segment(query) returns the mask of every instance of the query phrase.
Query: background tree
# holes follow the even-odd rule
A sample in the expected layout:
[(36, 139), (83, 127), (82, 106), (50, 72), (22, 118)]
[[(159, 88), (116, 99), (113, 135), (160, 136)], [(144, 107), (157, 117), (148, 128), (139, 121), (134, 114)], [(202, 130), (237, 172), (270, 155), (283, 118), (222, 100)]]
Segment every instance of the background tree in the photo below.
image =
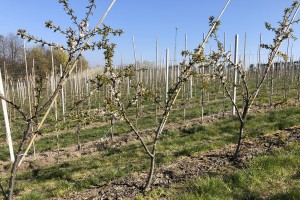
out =
[(29, 68), (33, 67), (34, 64), (35, 72), (36, 74), (42, 76), (40, 77), (44, 77), (51, 72), (51, 56), (50, 59), (46, 56), (46, 50), (43, 48), (38, 46), (34, 46), (36, 47), (33, 47), (27, 51), (27, 61)]
[(4, 61), (5, 62), (5, 66), (8, 73), (12, 75), (19, 75), (20, 66), (24, 59), (22, 40), (14, 34), (11, 33), (6, 36), (0, 35), (0, 65), (3, 69), (4, 65)]
[[(24, 49), (21, 39), (16, 35), (11, 33), (6, 36), (0, 34), (0, 67), (4, 68), (3, 67), (5, 61), (6, 70), (9, 76), (15, 78), (23, 78), (26, 74), (25, 70)], [(51, 72), (52, 64), (52, 57), (50, 48), (46, 46), (36, 45), (30, 47), (26, 49), (26, 54), (28, 67), (30, 70), (33, 66), (33, 59), (34, 61), (35, 74), (44, 77)], [(62, 64), (63, 68), (66, 66), (68, 59), (68, 55), (67, 51), (59, 49), (53, 49), (54, 66), (58, 66), (56, 68), (56, 74), (59, 74), (59, 65)], [(82, 68), (83, 70), (89, 68), (88, 61), (81, 55)]]
[(2, 64), (5, 60), (6, 62), (8, 51), (7, 53), (7, 49), (8, 49), (6, 40), (5, 36), (1, 35), (0, 36), (0, 61)]

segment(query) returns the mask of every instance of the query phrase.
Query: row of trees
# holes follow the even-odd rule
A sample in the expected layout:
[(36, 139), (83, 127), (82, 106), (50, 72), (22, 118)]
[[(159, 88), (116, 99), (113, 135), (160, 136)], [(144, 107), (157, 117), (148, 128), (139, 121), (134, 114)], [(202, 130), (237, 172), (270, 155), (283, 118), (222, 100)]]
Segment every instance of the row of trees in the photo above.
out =
[[(37, 46), (33, 46), (24, 50), (25, 49), (21, 38), (11, 33), (5, 36), (0, 34), (0, 67), (6, 71), (11, 77), (16, 78), (24, 77), (26, 75), (25, 64), (25, 53), (26, 57), (27, 64), (30, 68), (34, 67), (36, 74), (43, 77), (47, 76), (51, 71), (52, 53), (53, 55), (54, 64), (58, 65), (63, 64), (61, 65), (65, 66), (68, 60), (68, 56), (67, 52), (57, 49), (53, 49), (53, 52), (49, 47)], [(81, 61), (83, 69), (85, 69), (89, 67), (87, 60), (83, 57), (81, 57)], [(59, 73), (59, 70), (56, 71)]]
[[(46, 22), (46, 27), (67, 37), (68, 41), (66, 45), (60, 45), (45, 41), (29, 34), (24, 30), (19, 30), (18, 34), (24, 39), (37, 42), (42, 45), (51, 46), (50, 50), (51, 60), (54, 47), (68, 52), (64, 70), (57, 81), (52, 93), (45, 101), (41, 101), (41, 86), (36, 86), (37, 95), (35, 95), (37, 102), (33, 111), (28, 113), (26, 112), (13, 102), (1, 95), (1, 99), (5, 101), (17, 111), (26, 126), (22, 135), (22, 140), (17, 143), (18, 149), (16, 154), (16, 158), (12, 164), (7, 188), (0, 181), (0, 189), (5, 199), (13, 199), (15, 185), (19, 168), (32, 145), (42, 129), (47, 119), (52, 108), (56, 106), (57, 100), (60, 93), (64, 87), (72, 72), (75, 71), (78, 62), (82, 61), (81, 56), (86, 50), (103, 50), (105, 61), (104, 73), (99, 74), (92, 82), (99, 90), (103, 85), (107, 90), (105, 97), (105, 113), (113, 119), (123, 119), (138, 138), (142, 146), (150, 164), (147, 179), (141, 189), (146, 192), (153, 182), (154, 172), (160, 140), (162, 134), (166, 123), (181, 90), (185, 88), (185, 84), (192, 78), (197, 68), (203, 69), (210, 66), (214, 66), (213, 71), (220, 81), (227, 96), (231, 101), (235, 109), (233, 113), (237, 115), (240, 122), (239, 137), (236, 150), (233, 156), (233, 160), (237, 161), (239, 154), (241, 141), (244, 136), (244, 128), (248, 112), (250, 108), (257, 96), (274, 62), (274, 58), (279, 55), (285, 57), (279, 50), (282, 43), (287, 39), (292, 36), (293, 31), (290, 26), (300, 21), (294, 18), (298, 12), (300, 5), (298, 1), (295, 1), (290, 8), (285, 9), (282, 21), (279, 22), (279, 27), (275, 28), (266, 23), (266, 28), (274, 32), (275, 36), (272, 45), (265, 44), (263, 47), (270, 50), (267, 65), (257, 87), (250, 87), (247, 77), (247, 74), (238, 62), (236, 55), (233, 62), (230, 58), (230, 52), (225, 52), (222, 43), (218, 41), (217, 31), (220, 24), (220, 19), (230, 1), (228, 0), (222, 11), (217, 19), (211, 17), (209, 22), (210, 28), (204, 40), (193, 52), (183, 51), (184, 60), (180, 65), (181, 68), (179, 76), (169, 88), (168, 78), (169, 60), (169, 50), (166, 51), (166, 78), (166, 89), (165, 98), (157, 92), (159, 86), (156, 85), (156, 92), (152, 93), (150, 88), (145, 85), (142, 78), (141, 73), (144, 69), (138, 68), (137, 64), (120, 69), (113, 68), (113, 60), (116, 44), (111, 43), (110, 37), (122, 34), (122, 30), (115, 30), (103, 24), (103, 21), (116, 0), (113, 0), (109, 7), (93, 30), (89, 28), (88, 21), (94, 7), (96, 6), (94, 0), (89, 0), (86, 15), (80, 22), (69, 5), (68, 0), (60, 0), (66, 13), (70, 18), (75, 27), (64, 30), (50, 21)], [(137, 122), (140, 106), (147, 98), (152, 99), (162, 111), (158, 118), (158, 122), (151, 139), (144, 138)], [(217, 43), (218, 47), (217, 51), (212, 51), (210, 55), (205, 55), (205, 47), (209, 39), (214, 39)], [(124, 94), (122, 90), (122, 83), (128, 83), (130, 79), (133, 80), (131, 86), (134, 92), (129, 96)], [(234, 80), (224, 74), (224, 66), (229, 63), (234, 70)], [(237, 82), (239, 76), (241, 83), (238, 91), (242, 91), (242, 107), (236, 102)], [(130, 119), (130, 109), (136, 109), (136, 119)], [(37, 53), (34, 58), (36, 60), (38, 56), (47, 55), (48, 49), (44, 49), (45, 54), (41, 54)], [(100, 36), (100, 41), (96, 42), (91, 42), (95, 36)], [(228, 88), (233, 84), (234, 94), (232, 95)], [(30, 55), (29, 49), (26, 54)], [(206, 83), (202, 82), (202, 86)]]

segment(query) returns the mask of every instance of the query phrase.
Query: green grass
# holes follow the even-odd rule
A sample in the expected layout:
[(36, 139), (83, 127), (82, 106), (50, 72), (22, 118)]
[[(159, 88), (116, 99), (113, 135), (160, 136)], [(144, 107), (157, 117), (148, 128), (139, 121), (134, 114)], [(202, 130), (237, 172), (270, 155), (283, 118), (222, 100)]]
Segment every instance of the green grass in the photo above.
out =
[[(19, 174), (16, 189), (18, 195), (22, 196), (42, 199), (50, 197), (54, 197), (61, 196), (73, 190), (82, 190), (94, 185), (100, 185), (115, 178), (127, 176), (131, 173), (148, 169), (149, 164), (148, 160), (139, 143), (121, 147), (120, 149), (110, 149), (98, 153), (97, 155), (84, 157), (68, 162), (45, 167), (40, 169), (26, 172)], [(182, 156), (190, 156), (196, 153), (221, 148), (229, 144), (237, 142), (238, 122), (236, 118), (227, 118), (207, 125), (198, 125), (188, 129), (182, 130), (171, 130), (162, 136), (158, 148), (158, 152), (156, 161), (157, 165), (162, 165), (170, 163)], [(287, 118), (291, 119), (293, 123), (288, 122), (288, 125), (297, 125), (300, 112), (300, 108), (286, 108), (284, 109), (249, 117), (246, 134), (250, 137), (255, 137), (262, 134), (274, 131), (278, 126), (273, 127), (277, 122), (273, 119)], [(40, 197), (35, 194), (42, 194)], [(223, 184), (219, 182), (217, 185)], [(33, 192), (30, 188), (34, 188)]]
[[(110, 125), (106, 125), (88, 130), (82, 130), (81, 133), (80, 142), (83, 143), (97, 140), (105, 136), (109, 136)], [(139, 129), (145, 129), (155, 127), (155, 120), (154, 111), (155, 107), (152, 102), (146, 100), (143, 110), (152, 112), (152, 114), (147, 114), (139, 118)], [(219, 113), (222, 108), (222, 95), (215, 95), (216, 91), (211, 95), (211, 101), (206, 103), (204, 107), (204, 114), (209, 115)], [(43, 138), (36, 142), (36, 149), (40, 152), (56, 149), (56, 136), (53, 132), (53, 136)], [(189, 119), (201, 116), (201, 108), (199, 104), (199, 97), (195, 96), (188, 101), (194, 104), (192, 106), (186, 109), (186, 119)], [(75, 133), (67, 130), (67, 133), (61, 134), (59, 142), (61, 148), (77, 144), (77, 137)], [(169, 122), (183, 121), (183, 102), (180, 97), (176, 103), (177, 106), (181, 106), (181, 108), (177, 110), (173, 110), (170, 114), (168, 121)], [(12, 133), (13, 141), (17, 141), (21, 138), (24, 128), (24, 124), (22, 125), (17, 119), (13, 124), (14, 129)], [(115, 126), (115, 131), (114, 135), (120, 135), (129, 132), (128, 126), (123, 122), (117, 122)], [(61, 129), (76, 127), (80, 120), (78, 119), (69, 119), (64, 123), (60, 122), (57, 126), (63, 128)], [(8, 161), (9, 157), (7, 148), (0, 148), (0, 160)], [(93, 115), (87, 117), (82, 124), (105, 120)], [(277, 122), (280, 129), (287, 127), (290, 122), (289, 120), (282, 118)], [(4, 125), (0, 130), (3, 129), (0, 133), (0, 139), (5, 142)], [(230, 109), (231, 105), (230, 101), (226, 98), (225, 103), (226, 110)], [(51, 126), (41, 131), (45, 133), (50, 131), (54, 131), (54, 126)], [(54, 116), (50, 115), (46, 123), (50, 123), (54, 121)], [(274, 94), (274, 102), (276, 100), (280, 101), (280, 94)], [(264, 99), (268, 99), (267, 95), (258, 97), (263, 100), (258, 104), (262, 105)], [(132, 107), (129, 111), (129, 115), (134, 115), (135, 110)], [(134, 117), (130, 117), (134, 123)], [(199, 90), (196, 94), (200, 95)], [(264, 132), (263, 128), (260, 132)], [(18, 149), (16, 145), (14, 149)]]
[[(79, 190), (86, 189), (94, 185), (94, 186), (119, 177), (125, 176), (134, 171), (140, 171), (146, 169), (149, 163), (142, 161), (145, 160), (145, 155), (139, 148), (134, 145), (131, 145), (121, 150), (109, 150), (94, 156), (85, 157), (74, 161), (58, 164), (40, 169), (35, 171), (31, 171), (23, 173), (18, 176), (19, 181), (16, 189), (21, 196), (25, 195), (29, 196), (37, 192), (41, 194), (40, 199), (60, 196), (72, 190)], [(27, 189), (34, 188), (34, 192)], [(26, 181), (26, 188), (24, 185)]]
[(261, 155), (253, 159), (248, 169), (240, 169), (225, 175), (219, 174), (211, 174), (191, 180), (179, 185), (174, 185), (168, 190), (157, 189), (149, 194), (145, 199), (158, 199), (162, 197), (169, 199), (179, 199), (183, 200), (196, 199), (202, 200), (241, 199), (250, 199), (257, 200), (261, 199), (282, 200), (296, 200), (300, 199), (300, 148), (299, 143), (296, 142), (289, 145), (287, 149), (276, 150), (272, 155)]
[[(84, 143), (98, 140), (103, 137), (110, 137), (110, 125), (104, 125), (86, 130), (81, 130), (80, 135), (80, 143)], [(45, 137), (40, 139), (35, 142), (36, 148), (38, 152), (42, 152), (55, 149), (57, 148), (56, 142), (57, 138), (54, 132), (52, 136)], [(59, 144), (60, 148), (62, 148), (77, 144), (77, 136), (74, 132), (68, 131), (65, 133), (59, 135)], [(146, 115), (140, 117), (139, 122), (139, 129), (141, 130), (151, 128), (155, 126), (155, 115)], [(130, 130), (127, 124), (123, 121), (124, 122), (118, 122), (115, 124), (114, 131), (115, 136), (130, 132)], [(168, 120), (169, 123), (174, 122), (181, 121), (183, 118), (183, 113), (182, 109), (172, 111), (170, 116)], [(200, 116), (200, 108), (196, 110), (193, 106), (186, 109), (186, 119), (196, 118)], [(0, 160), (9, 160), (9, 153), (6, 148), (0, 148)], [(220, 104), (217, 102), (213, 102), (208, 105), (213, 108), (214, 108), (213, 112), (216, 113), (219, 108)], [(134, 123), (135, 119), (132, 117), (130, 117)], [(14, 149), (17, 149), (17, 146), (15, 144)]]

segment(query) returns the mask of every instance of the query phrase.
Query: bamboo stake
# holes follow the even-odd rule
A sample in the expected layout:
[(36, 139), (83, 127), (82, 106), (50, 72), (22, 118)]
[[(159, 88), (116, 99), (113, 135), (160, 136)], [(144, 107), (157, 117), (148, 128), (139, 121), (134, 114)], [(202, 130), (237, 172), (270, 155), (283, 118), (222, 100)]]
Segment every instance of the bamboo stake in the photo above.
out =
[[(137, 62), (136, 53), (135, 42), (134, 37), (133, 35), (132, 40), (134, 53), (135, 69), (135, 75), (137, 84), (139, 84), (139, 80), (140, 82), (139, 77), (140, 77), (139, 74)], [(139, 99), (137, 99), (136, 106), (136, 128), (138, 131), (138, 125), (139, 109)]]
[[(284, 83), (283, 94), (283, 98), (286, 99), (287, 97), (287, 72), (288, 64), (289, 64), (287, 60), (286, 59), (284, 66), (284, 79), (283, 77)], [(287, 50), (286, 55), (289, 55), (289, 51), (290, 41), (288, 38)]]
[(180, 71), (180, 69), (178, 65), (177, 64), (177, 41), (178, 29), (179, 29), (176, 25), (175, 41), (174, 57), (174, 62), (175, 68), (177, 65), (177, 81), (179, 81)]
[(257, 88), (258, 86), (260, 77), (261, 73), (260, 75), (261, 71), (261, 50), (262, 38), (262, 34), (260, 34), (260, 43), (258, 51), (258, 60), (257, 75)]
[(23, 40), (24, 53), (25, 67), (26, 73), (27, 89), (29, 103), (29, 107), (30, 117), (32, 117), (32, 110), (31, 101), (30, 90), (29, 77), (28, 72), (28, 68), (26, 54), (25, 40)]
[[(225, 115), (226, 109), (226, 103), (225, 105), (226, 101), (226, 97), (227, 98), (225, 89), (223, 87), (223, 92), (222, 107), (222, 116), (224, 119)], [(223, 47), (224, 45), (224, 50), (226, 53), (226, 34), (224, 31), (223, 40), (224, 38), (223, 44), (224, 42)], [(224, 63), (224, 67), (223, 72), (225, 75), (227, 72), (226, 67), (227, 69), (226, 63)]]
[[(26, 51), (25, 40), (23, 40), (24, 56), (25, 63), (26, 79), (27, 90), (28, 96), (29, 112), (31, 118), (32, 116), (32, 107), (31, 94), (30, 85), (31, 85), (29, 81), (28, 66), (27, 62)], [(34, 158), (36, 154), (35, 153), (35, 145), (33, 142), (33, 150)], [(31, 128), (32, 130), (33, 132), (33, 127)]]
[[(63, 120), (65, 123), (65, 99), (64, 96), (65, 98), (64, 91), (64, 87), (62, 87), (61, 92), (62, 107)], [(60, 75), (62, 78), (63, 75), (62, 66), (60, 63)]]
[[(183, 117), (183, 118), (185, 122), (186, 114), (186, 108), (187, 104), (186, 97), (186, 82), (184, 82), (183, 85), (183, 93), (182, 91), (183, 95), (184, 106)], [(184, 43), (185, 46), (184, 47), (185, 51), (187, 51), (187, 34), (185, 34), (185, 38)], [(186, 54), (184, 57), (184, 62), (186, 65)]]
[[(33, 81), (32, 79), (33, 89), (33, 93), (34, 105), (37, 105), (37, 101), (36, 92), (35, 87), (36, 89), (35, 78), (35, 60), (33, 59), (32, 73), (32, 77)], [(34, 158), (36, 158), (36, 150), (34, 142), (33, 144), (33, 150)], [(32, 130), (33, 132), (33, 128), (32, 126)]]
[(169, 78), (169, 49), (166, 49), (166, 74), (165, 76), (166, 80), (165, 84), (166, 82), (165, 95), (165, 101), (167, 105), (168, 98), (168, 94)]
[[(4, 61), (4, 92), (6, 96), (7, 99), (10, 99), (10, 93), (9, 95), (10, 88), (8, 80), (8, 74), (5, 63)], [(9, 115), (9, 121), (11, 125), (12, 123), (12, 108), (11, 110), (9, 106), (8, 109), (8, 113), (9, 111), (8, 117)]]
[[(7, 144), (8, 144), (10, 156), (11, 162), (14, 162), (15, 160), (14, 154), (12, 141), (11, 134), (10, 125), (8, 115), (7, 104), (5, 100), (3, 99), (1, 100), (2, 104), (3, 112), (5, 124), (6, 132)], [(3, 84), (1, 70), (0, 71), (0, 95), (4, 97), (5, 99), (5, 96)]]
[(243, 68), (245, 72), (246, 70), (246, 47), (247, 43), (246, 45), (247, 41), (247, 36), (245, 31), (244, 36), (244, 51), (243, 64)]
[[(156, 72), (155, 83), (155, 95), (157, 96), (158, 80), (158, 39), (156, 35), (156, 59), (155, 68)], [(155, 113), (155, 121), (157, 125), (158, 123), (158, 106), (156, 102), (155, 106), (156, 104)]]
[[(11, 80), (10, 82), (12, 90), (12, 102), (15, 102), (15, 94), (16, 96), (15, 91), (15, 83)], [(13, 109), (13, 119), (16, 119), (16, 109)]]

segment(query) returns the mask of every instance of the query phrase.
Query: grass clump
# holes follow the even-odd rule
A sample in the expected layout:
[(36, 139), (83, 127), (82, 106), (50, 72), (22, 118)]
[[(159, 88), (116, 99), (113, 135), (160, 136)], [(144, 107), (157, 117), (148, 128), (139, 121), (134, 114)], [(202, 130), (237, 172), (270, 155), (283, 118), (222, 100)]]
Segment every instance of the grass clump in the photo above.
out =
[(25, 195), (19, 200), (39, 200), (43, 199), (42, 195), (37, 193), (38, 192), (32, 192), (30, 193)]

